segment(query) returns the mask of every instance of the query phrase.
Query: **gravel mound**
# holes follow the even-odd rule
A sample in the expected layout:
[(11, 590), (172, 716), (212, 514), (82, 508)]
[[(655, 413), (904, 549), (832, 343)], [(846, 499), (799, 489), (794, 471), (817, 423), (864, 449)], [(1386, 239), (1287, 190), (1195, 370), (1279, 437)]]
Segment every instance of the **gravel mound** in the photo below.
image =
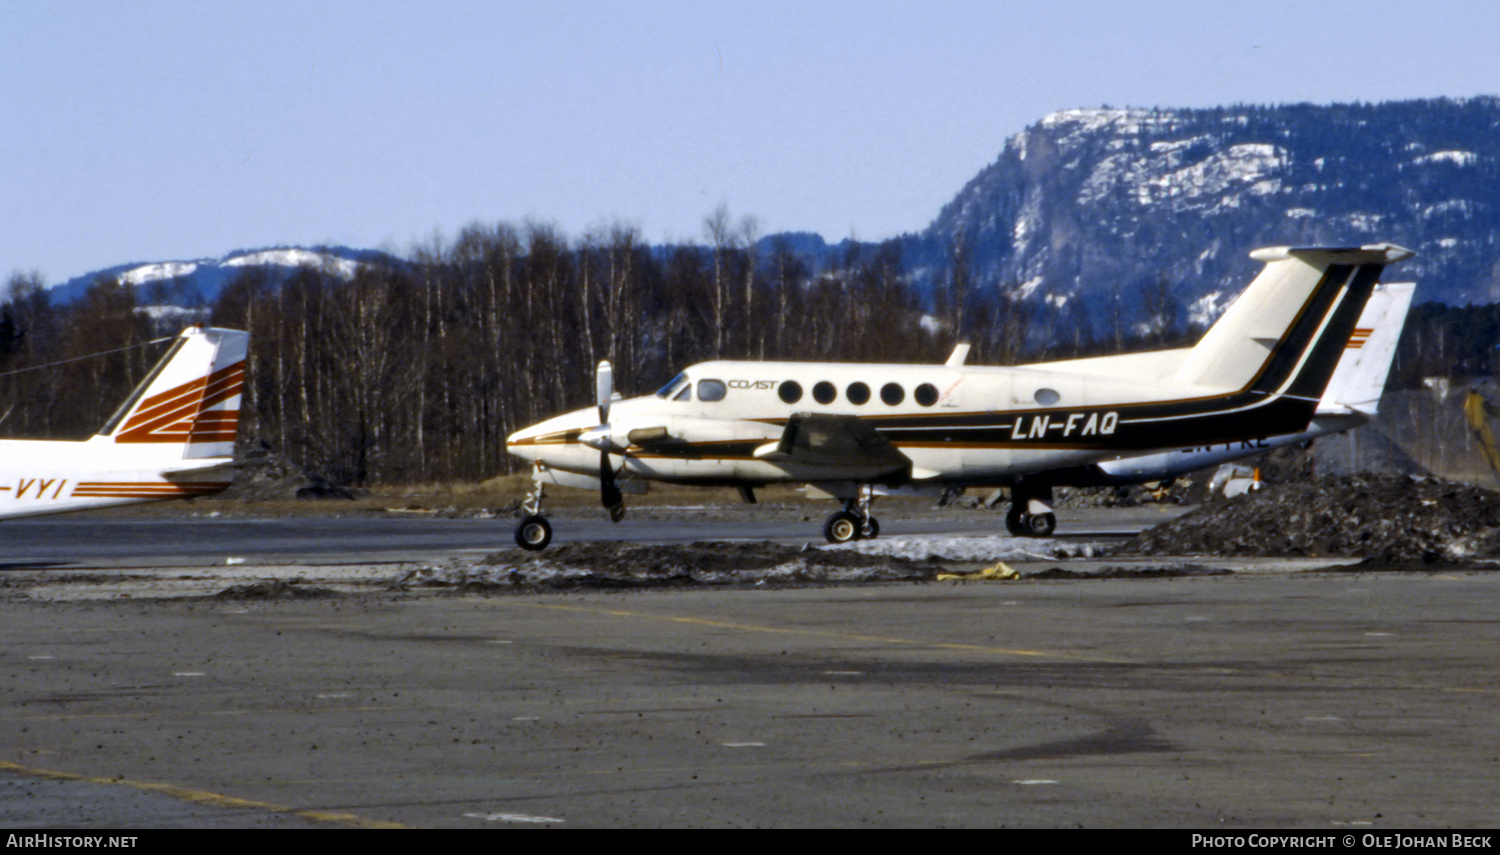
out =
[(213, 599), (224, 600), (303, 600), (336, 598), (340, 596), (337, 592), (322, 587), (302, 585), (281, 580), (270, 580), (261, 582), (229, 587), (214, 595)]
[(308, 469), (288, 458), (264, 448), (257, 448), (244, 455), (236, 464), (237, 469), (232, 486), (223, 494), (224, 498), (253, 502), (258, 501), (339, 499), (350, 500), (361, 495), (358, 490), (335, 483), (320, 473)]
[(1280, 484), (1195, 511), (1142, 533), (1121, 552), (1151, 555), (1206, 554), (1288, 556), (1349, 556), (1397, 565), (1466, 563), (1478, 559), (1500, 558), (1500, 494), (1472, 486), (1425, 477), (1358, 475)]

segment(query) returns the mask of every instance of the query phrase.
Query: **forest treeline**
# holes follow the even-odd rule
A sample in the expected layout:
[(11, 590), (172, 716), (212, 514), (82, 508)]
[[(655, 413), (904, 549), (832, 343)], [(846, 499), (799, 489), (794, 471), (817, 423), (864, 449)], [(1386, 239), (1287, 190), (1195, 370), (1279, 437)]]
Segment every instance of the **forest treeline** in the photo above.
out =
[[(508, 433), (560, 412), (592, 403), (594, 365), (611, 360), (618, 389), (626, 395), (650, 392), (690, 363), (711, 359), (942, 362), (958, 340), (972, 343), (971, 364), (1001, 364), (1175, 345), (1198, 333), (1185, 328), (1165, 280), (1111, 305), (1085, 307), (1077, 301), (1020, 300), (1015, 283), (974, 282), (963, 245), (952, 247), (937, 286), (922, 291), (904, 266), (899, 241), (848, 245), (840, 256), (817, 263), (780, 238), (762, 241), (752, 218), (733, 221), (722, 207), (705, 221), (705, 243), (648, 246), (632, 226), (615, 225), (571, 240), (547, 224), (470, 225), (449, 242), (434, 240), (387, 264), (362, 264), (351, 278), (333, 268), (303, 267), (287, 278), (250, 266), (198, 312), (196, 319), (252, 333), (240, 432), (241, 447), (266, 446), (338, 482), (359, 485), (481, 480), (519, 468), (503, 447)], [(140, 288), (102, 277), (74, 304), (54, 305), (38, 275), (12, 275), (0, 313), (0, 436), (77, 438), (92, 434), (166, 346), (146, 344), (181, 331), (185, 316), (151, 309), (172, 283)], [(1441, 365), (1491, 371), (1498, 313), (1489, 306), (1487, 326), (1463, 311), (1416, 309), (1406, 338), (1420, 343), (1397, 368), (1414, 377), (1446, 372)]]

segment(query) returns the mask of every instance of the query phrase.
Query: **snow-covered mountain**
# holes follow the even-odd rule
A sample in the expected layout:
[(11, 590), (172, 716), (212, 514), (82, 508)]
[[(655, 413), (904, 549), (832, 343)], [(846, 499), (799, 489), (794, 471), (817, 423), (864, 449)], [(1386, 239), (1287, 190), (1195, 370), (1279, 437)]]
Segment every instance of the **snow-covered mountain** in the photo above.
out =
[(235, 251), (217, 259), (206, 259), (124, 264), (76, 277), (53, 288), (54, 299), (64, 302), (76, 299), (98, 278), (111, 276), (137, 287), (143, 302), (189, 305), (199, 301), (211, 303), (221, 288), (248, 267), (264, 268), (274, 280), (283, 280), (302, 267), (314, 267), (346, 280), (353, 277), (361, 264), (392, 260), (387, 254), (371, 250), (361, 250), (344, 247), (280, 247), (265, 249)]
[(1212, 318), (1260, 266), (1245, 255), (1257, 246), (1394, 242), (1417, 250), (1419, 256), (1391, 272), (1419, 282), (1418, 299), (1457, 304), (1500, 302), (1500, 98), (1324, 106), (1239, 107), (1193, 110), (1094, 109), (1058, 111), (1006, 141), (996, 161), (969, 182), (909, 248), (907, 261), (930, 277), (941, 276), (956, 241), (966, 242), (977, 281), (1061, 300), (1077, 295), (1092, 303), (1163, 280), (1197, 321)]

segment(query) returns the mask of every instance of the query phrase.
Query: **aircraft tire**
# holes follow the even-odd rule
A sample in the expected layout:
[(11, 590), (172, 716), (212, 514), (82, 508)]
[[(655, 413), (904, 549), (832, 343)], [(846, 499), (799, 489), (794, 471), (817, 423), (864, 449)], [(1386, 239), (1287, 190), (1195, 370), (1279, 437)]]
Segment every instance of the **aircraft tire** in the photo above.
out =
[(530, 515), (523, 518), (518, 524), (515, 530), (515, 541), (521, 548), (532, 551), (538, 551), (544, 549), (550, 542), (552, 535), (552, 528), (545, 517), (538, 515)]
[(1007, 512), (1005, 521), (1008, 532), (1014, 537), (1029, 536), (1030, 532), (1027, 525), (1026, 515), (1018, 509), (1013, 508)]
[(873, 539), (878, 537), (880, 529), (878, 521), (875, 517), (871, 516), (866, 518), (865, 524), (862, 528), (860, 536), (864, 539)]
[(859, 516), (849, 511), (837, 511), (830, 515), (825, 522), (824, 529), (825, 538), (831, 543), (838, 544), (851, 542), (860, 538), (862, 525)]
[(1026, 520), (1027, 534), (1033, 537), (1050, 537), (1056, 529), (1056, 517), (1053, 513), (1033, 514)]

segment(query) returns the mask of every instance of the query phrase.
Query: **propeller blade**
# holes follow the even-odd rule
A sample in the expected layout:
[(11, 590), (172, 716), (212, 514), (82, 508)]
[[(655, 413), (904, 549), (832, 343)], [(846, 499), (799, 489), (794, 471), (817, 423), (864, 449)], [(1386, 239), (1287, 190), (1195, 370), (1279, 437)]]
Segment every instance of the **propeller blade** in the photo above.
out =
[(608, 361), (601, 361), (598, 366), (596, 376), (596, 398), (599, 410), (600, 424), (608, 425), (610, 405), (613, 394), (612, 369)]
[(623, 496), (617, 485), (613, 468), (610, 464), (609, 451), (601, 451), (600, 465), (601, 499), (602, 505), (609, 511), (612, 522), (619, 523), (625, 514)]
[(598, 363), (596, 375), (596, 395), (598, 406), (600, 425), (596, 430), (602, 431), (604, 438), (601, 447), (600, 465), (601, 503), (609, 512), (612, 521), (618, 523), (624, 516), (625, 512), (622, 494), (617, 485), (613, 468), (610, 464), (609, 415), (613, 391), (612, 369), (608, 360)]

